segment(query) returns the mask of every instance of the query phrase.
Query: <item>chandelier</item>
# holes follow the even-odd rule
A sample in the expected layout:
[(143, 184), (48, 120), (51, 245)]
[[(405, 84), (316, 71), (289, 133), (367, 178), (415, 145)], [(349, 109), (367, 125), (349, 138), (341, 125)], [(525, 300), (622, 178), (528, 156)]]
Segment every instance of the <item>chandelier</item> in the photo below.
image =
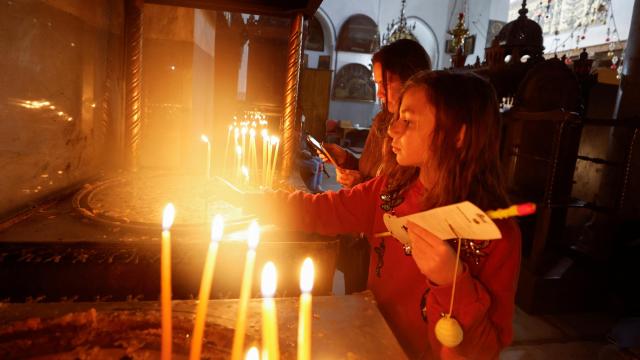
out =
[(401, 10), (399, 19), (395, 19), (389, 24), (387, 26), (385, 34), (383, 34), (382, 39), (382, 45), (386, 45), (394, 42), (401, 39), (409, 39), (417, 41), (416, 37), (412, 33), (415, 29), (415, 24), (409, 25), (407, 24), (407, 20), (405, 14), (405, 6), (406, 0), (401, 0)]

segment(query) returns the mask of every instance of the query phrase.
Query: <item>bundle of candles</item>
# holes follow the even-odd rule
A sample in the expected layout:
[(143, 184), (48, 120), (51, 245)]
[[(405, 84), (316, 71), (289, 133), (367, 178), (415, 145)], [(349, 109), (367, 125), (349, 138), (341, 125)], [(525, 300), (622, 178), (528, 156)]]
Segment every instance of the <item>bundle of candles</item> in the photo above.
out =
[[(279, 137), (269, 134), (269, 124), (264, 115), (258, 112), (246, 112), (243, 120), (239, 122), (236, 116), (233, 123), (229, 125), (227, 135), (223, 160), (223, 167), (224, 171), (230, 170), (227, 175), (238, 184), (245, 186), (253, 185), (265, 188), (273, 187), (280, 143)], [(207, 176), (210, 177), (211, 148), (207, 136), (202, 134), (201, 140), (208, 144), (207, 167)]]
[[(161, 253), (161, 356), (163, 360), (172, 358), (171, 272), (171, 236), (170, 231), (175, 214), (175, 207), (170, 203), (165, 206), (163, 213)], [(191, 360), (200, 359), (208, 303), (215, 266), (219, 243), (223, 235), (224, 224), (221, 215), (215, 215), (211, 227), (211, 239), (202, 274), (189, 356)], [(247, 311), (250, 295), (257, 248), (260, 237), (260, 229), (257, 222), (253, 221), (249, 226), (247, 239), (248, 247), (242, 281), (232, 348), (232, 360), (241, 359), (244, 351), (244, 340), (246, 328)], [(262, 309), (262, 359), (279, 359), (278, 330), (274, 297), (277, 281), (276, 266), (271, 262), (267, 262), (262, 270), (261, 283), (261, 290), (263, 298)], [(306, 258), (302, 266), (300, 277), (300, 287), (301, 291), (299, 311), (297, 359), (310, 359), (311, 347), (311, 323), (312, 291), (314, 279), (314, 266), (311, 258)], [(261, 353), (253, 346), (246, 354), (246, 359), (258, 359)]]

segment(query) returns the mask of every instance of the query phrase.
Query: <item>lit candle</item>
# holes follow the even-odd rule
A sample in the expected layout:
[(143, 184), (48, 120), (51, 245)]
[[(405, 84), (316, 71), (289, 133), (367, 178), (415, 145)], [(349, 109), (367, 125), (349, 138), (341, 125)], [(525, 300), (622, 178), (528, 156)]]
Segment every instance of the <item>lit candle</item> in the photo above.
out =
[(246, 187), (249, 183), (249, 170), (247, 166), (242, 166), (241, 173), (242, 171), (243, 178), (243, 182)]
[(222, 237), (224, 224), (221, 215), (216, 215), (212, 221), (211, 232), (211, 238), (201, 280), (194, 329), (191, 342), (190, 360), (199, 360), (200, 358), (207, 308), (217, 255), (219, 243)]
[(308, 360), (311, 356), (311, 322), (312, 300), (311, 291), (313, 287), (314, 277), (314, 267), (311, 258), (305, 258), (301, 271), (300, 286), (301, 291), (299, 311), (298, 336), (297, 360)]
[(262, 309), (262, 350), (264, 359), (273, 360), (279, 359), (279, 352), (278, 333), (275, 302), (273, 298), (277, 285), (277, 275), (275, 265), (269, 261), (263, 268), (261, 278), (261, 290), (263, 298)]
[(171, 240), (170, 229), (173, 223), (175, 215), (175, 209), (173, 203), (168, 203), (165, 207), (163, 213), (161, 252), (161, 325), (162, 329), (161, 336), (161, 360), (169, 360), (172, 356), (172, 329), (171, 306)]
[(243, 158), (243, 165), (246, 165), (246, 157), (247, 152), (246, 143), (246, 137), (248, 130), (246, 126), (247, 125), (243, 126), (241, 130), (242, 138), (242, 151), (243, 155), (245, 158)]
[[(249, 132), (250, 136), (250, 154), (249, 169), (252, 174), (256, 174), (257, 172), (257, 164), (256, 143), (256, 132), (255, 128), (251, 128)], [(253, 124), (255, 125), (255, 121)]]
[(249, 298), (250, 297), (254, 265), (255, 264), (256, 248), (259, 242), (260, 232), (258, 223), (254, 219), (251, 223), (248, 230), (248, 246), (239, 301), (238, 304), (238, 311), (232, 348), (232, 360), (237, 360), (241, 358), (241, 354), (243, 350), (246, 325), (246, 316)]
[(227, 160), (229, 153), (230, 142), (231, 134), (233, 131), (233, 125), (229, 125), (227, 137), (226, 141), (225, 150), (223, 161), (223, 166), (222, 173), (226, 172), (227, 162)]
[(279, 138), (274, 136), (270, 139), (272, 143), (275, 143), (275, 150), (273, 160), (272, 167), (270, 171), (270, 176), (269, 187), (273, 187), (274, 176), (276, 168), (277, 159), (278, 159), (279, 142)]
[(260, 358), (258, 349), (255, 347), (251, 347), (247, 352), (246, 357), (245, 355), (245, 360), (259, 360)]
[(236, 165), (235, 174), (236, 178), (239, 178), (241, 174), (242, 160), (243, 152), (242, 154), (242, 149), (239, 145), (237, 146), (236, 147)]
[(262, 173), (263, 185), (266, 187), (267, 157), (267, 144), (269, 139), (268, 132), (265, 128), (261, 130), (262, 142)]
[(270, 175), (271, 166), (273, 159), (272, 160), (273, 151), (273, 147), (272, 146), (274, 145), (272, 141), (273, 137), (269, 138), (267, 138), (267, 159), (265, 187), (269, 187), (270, 186), (270, 182), (271, 174)]
[(207, 144), (207, 158), (206, 175), (207, 179), (210, 179), (211, 161), (211, 144), (207, 136), (203, 134), (201, 136), (201, 140)]

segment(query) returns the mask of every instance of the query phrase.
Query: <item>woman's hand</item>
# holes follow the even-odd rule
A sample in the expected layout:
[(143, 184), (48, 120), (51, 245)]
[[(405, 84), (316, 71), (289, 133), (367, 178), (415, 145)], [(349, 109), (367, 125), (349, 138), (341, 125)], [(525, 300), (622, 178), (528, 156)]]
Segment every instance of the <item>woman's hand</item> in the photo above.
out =
[(361, 183), (363, 179), (362, 176), (358, 170), (353, 170), (338, 168), (336, 168), (336, 181), (340, 184), (345, 188), (351, 188), (359, 183)]
[[(455, 251), (444, 241), (438, 238), (427, 230), (415, 223), (409, 221), (407, 224), (409, 237), (412, 245), (412, 255), (420, 271), (432, 282), (438, 285), (446, 286), (452, 284), (455, 267), (456, 257)], [(462, 272), (462, 264), (459, 264), (457, 270), (459, 276)]]
[[(346, 150), (340, 146), (335, 144), (329, 143), (324, 143), (323, 146), (326, 151), (330, 154), (334, 161), (336, 161), (337, 165), (340, 166), (346, 161), (347, 155)], [(330, 160), (320, 152), (318, 152), (318, 156), (322, 159), (323, 162), (330, 162)]]

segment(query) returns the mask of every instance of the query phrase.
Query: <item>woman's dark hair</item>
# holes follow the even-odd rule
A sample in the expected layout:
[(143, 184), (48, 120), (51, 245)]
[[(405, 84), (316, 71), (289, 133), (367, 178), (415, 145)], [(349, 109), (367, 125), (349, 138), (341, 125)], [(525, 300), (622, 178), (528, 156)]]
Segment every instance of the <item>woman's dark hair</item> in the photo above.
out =
[(387, 94), (387, 72), (398, 75), (403, 83), (407, 81), (410, 77), (420, 71), (431, 69), (431, 59), (425, 50), (418, 42), (408, 39), (401, 39), (380, 48), (373, 56), (372, 61), (373, 64), (379, 63), (382, 68), (382, 82)]
[[(427, 190), (425, 197), (425, 209), (468, 200), (485, 209), (507, 206), (507, 199), (499, 161), (500, 120), (497, 100), (493, 87), (487, 82), (474, 74), (434, 71), (418, 73), (407, 82), (400, 97), (400, 105), (407, 91), (421, 89), (425, 93), (427, 101), (435, 108), (435, 124), (430, 141), (426, 141), (430, 147), (423, 150), (429, 154), (430, 167), (434, 172), (435, 180), (432, 188)], [(415, 167), (405, 167), (397, 164), (394, 154), (385, 145), (385, 165), (389, 170), (389, 181), (388, 185), (390, 192), (400, 192), (418, 177), (419, 169)], [(464, 126), (464, 137), (459, 144), (459, 135)]]

